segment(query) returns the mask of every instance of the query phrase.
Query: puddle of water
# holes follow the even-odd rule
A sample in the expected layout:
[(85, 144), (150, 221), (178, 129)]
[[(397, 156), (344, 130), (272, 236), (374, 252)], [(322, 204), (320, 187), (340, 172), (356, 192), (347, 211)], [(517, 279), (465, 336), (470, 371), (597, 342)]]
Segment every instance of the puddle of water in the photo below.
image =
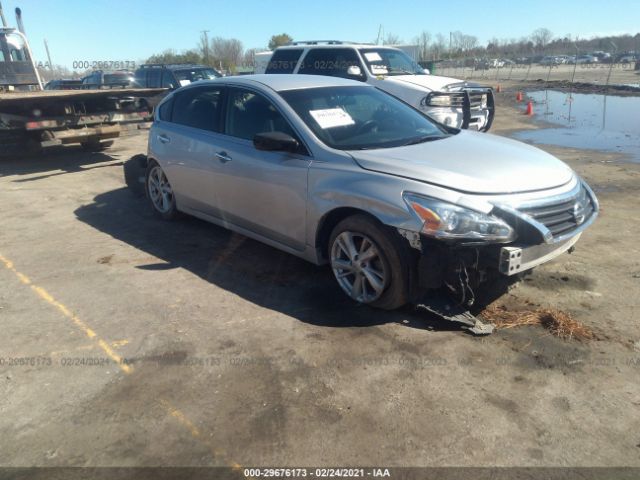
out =
[(537, 143), (624, 153), (630, 155), (632, 161), (640, 162), (640, 97), (623, 97), (598, 94), (582, 94), (547, 90), (527, 93), (534, 103), (534, 114), (536, 118), (558, 125), (558, 128), (546, 128), (515, 133), (516, 138)]

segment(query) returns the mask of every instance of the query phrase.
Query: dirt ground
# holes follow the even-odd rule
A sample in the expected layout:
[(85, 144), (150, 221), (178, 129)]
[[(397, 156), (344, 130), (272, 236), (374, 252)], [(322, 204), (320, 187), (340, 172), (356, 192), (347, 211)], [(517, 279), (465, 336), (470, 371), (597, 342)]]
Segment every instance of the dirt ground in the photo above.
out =
[[(355, 466), (640, 466), (640, 248), (638, 244), (640, 165), (627, 163), (619, 155), (554, 147), (542, 147), (566, 161), (595, 188), (602, 206), (601, 218), (584, 234), (575, 251), (539, 268), (499, 301), (510, 308), (523, 308), (527, 303), (566, 310), (598, 334), (598, 340), (587, 342), (558, 340), (540, 326), (500, 330), (488, 337), (473, 337), (453, 325), (411, 308), (391, 313), (358, 307), (343, 298), (328, 269), (319, 268), (244, 237), (189, 217), (170, 224), (156, 219), (144, 202), (124, 187), (122, 163), (133, 155), (145, 151), (145, 135), (120, 140), (106, 153), (88, 154), (72, 147), (37, 158), (0, 160), (0, 328), (0, 465), (7, 466)], [(493, 132), (505, 136), (518, 129), (540, 128), (520, 110), (509, 88), (498, 96), (498, 113)]]

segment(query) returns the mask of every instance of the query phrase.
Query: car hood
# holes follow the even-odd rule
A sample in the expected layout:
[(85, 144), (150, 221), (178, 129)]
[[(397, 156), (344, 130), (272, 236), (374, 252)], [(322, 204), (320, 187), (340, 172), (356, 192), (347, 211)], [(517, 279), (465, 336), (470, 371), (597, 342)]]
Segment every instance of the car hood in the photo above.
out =
[(460, 84), (464, 83), (463, 81), (455, 78), (432, 75), (395, 75), (393, 76), (386, 76), (385, 81), (405, 84), (409, 84), (425, 88), (431, 90), (442, 90), (447, 86), (453, 84)]
[(572, 179), (573, 171), (564, 163), (555, 157), (539, 149), (515, 140), (484, 133), (462, 131), (457, 134), (443, 139), (409, 146), (371, 150), (354, 150), (348, 152), (363, 169), (404, 177), (442, 186), (457, 191), (481, 194), (500, 194), (515, 193), (548, 189), (564, 185)]

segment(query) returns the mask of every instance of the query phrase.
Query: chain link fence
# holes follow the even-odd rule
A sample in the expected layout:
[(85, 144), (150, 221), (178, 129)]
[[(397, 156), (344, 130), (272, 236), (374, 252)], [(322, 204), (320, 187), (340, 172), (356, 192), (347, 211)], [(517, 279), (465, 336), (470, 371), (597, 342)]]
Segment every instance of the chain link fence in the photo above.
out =
[(600, 85), (623, 85), (640, 86), (640, 58), (632, 54), (622, 54), (598, 57), (586, 55), (571, 56), (563, 55), (555, 55), (550, 53), (531, 57), (482, 59), (478, 58), (469, 58), (442, 60), (437, 62), (427, 62), (433, 74), (490, 84), (509, 81), (532, 82), (540, 81), (551, 82), (586, 83)]

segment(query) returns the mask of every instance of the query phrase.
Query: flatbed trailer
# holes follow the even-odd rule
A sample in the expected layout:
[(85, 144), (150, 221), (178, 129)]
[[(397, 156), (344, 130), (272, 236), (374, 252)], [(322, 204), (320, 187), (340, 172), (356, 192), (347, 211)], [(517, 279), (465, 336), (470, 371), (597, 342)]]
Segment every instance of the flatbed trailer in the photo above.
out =
[(88, 150), (100, 150), (110, 145), (115, 138), (129, 134), (147, 126), (152, 119), (152, 105), (157, 102), (153, 100), (166, 93), (167, 89), (108, 89), (102, 90), (19, 91), (9, 92), (0, 92), (0, 155), (13, 155), (23, 153), (33, 153), (50, 146), (66, 144), (79, 143)]
[(78, 143), (88, 150), (100, 150), (110, 145), (115, 138), (136, 131), (152, 120), (153, 108), (166, 93), (168, 89), (138, 89), (118, 88), (91, 90), (45, 90), (25, 33), (20, 9), (16, 8), (17, 30), (8, 26), (0, 6), (0, 18), (2, 22), (0, 29), (0, 156), (37, 152), (46, 147), (65, 144)]

